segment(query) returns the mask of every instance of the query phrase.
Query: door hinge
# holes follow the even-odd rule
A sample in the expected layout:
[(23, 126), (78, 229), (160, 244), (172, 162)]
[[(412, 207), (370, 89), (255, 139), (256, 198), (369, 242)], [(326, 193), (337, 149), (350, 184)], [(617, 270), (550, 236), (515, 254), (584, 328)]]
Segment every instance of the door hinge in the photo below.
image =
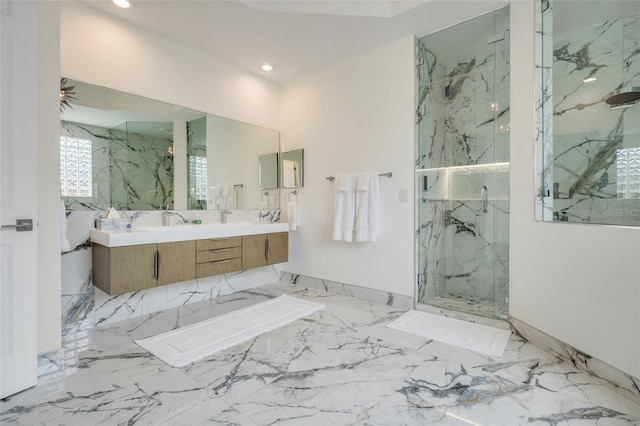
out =
[(425, 58), (416, 58), (416, 66), (420, 66), (424, 65), (426, 61), (425, 62)]
[(417, 282), (420, 286), (420, 284), (424, 284), (426, 282), (425, 279), (425, 275), (424, 273), (421, 273), (417, 274)]
[(424, 117), (426, 114), (426, 108), (424, 104), (418, 106), (417, 113), (418, 117)]

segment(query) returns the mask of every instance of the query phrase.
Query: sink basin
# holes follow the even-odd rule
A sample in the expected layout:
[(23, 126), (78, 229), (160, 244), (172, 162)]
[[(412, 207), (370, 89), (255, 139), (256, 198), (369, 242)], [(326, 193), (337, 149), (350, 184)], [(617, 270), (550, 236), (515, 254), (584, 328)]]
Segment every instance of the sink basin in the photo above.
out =
[(114, 247), (147, 244), (204, 239), (226, 238), (235, 236), (282, 232), (288, 231), (288, 223), (235, 222), (224, 224), (219, 223), (207, 224), (187, 224), (171, 226), (134, 227), (130, 232), (122, 231), (111, 231), (91, 230), (91, 241), (107, 247)]

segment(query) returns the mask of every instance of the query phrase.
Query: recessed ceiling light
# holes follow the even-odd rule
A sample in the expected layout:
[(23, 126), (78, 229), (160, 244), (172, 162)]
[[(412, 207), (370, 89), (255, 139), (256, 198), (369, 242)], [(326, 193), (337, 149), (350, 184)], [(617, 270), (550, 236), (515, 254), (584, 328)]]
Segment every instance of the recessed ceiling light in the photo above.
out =
[(262, 70), (267, 71), (271, 71), (275, 68), (273, 66), (267, 63), (264, 63), (261, 67)]
[(112, 0), (115, 5), (122, 8), (130, 8), (133, 4), (131, 0)]
[(595, 77), (588, 77), (583, 80), (584, 83), (588, 83), (596, 81), (598, 79)]

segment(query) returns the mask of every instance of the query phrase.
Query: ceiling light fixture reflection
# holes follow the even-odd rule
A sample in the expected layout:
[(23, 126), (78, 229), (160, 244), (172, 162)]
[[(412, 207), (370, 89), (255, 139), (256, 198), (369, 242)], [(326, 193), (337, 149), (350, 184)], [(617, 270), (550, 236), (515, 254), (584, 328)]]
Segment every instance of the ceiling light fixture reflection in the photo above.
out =
[(129, 0), (112, 0), (115, 5), (122, 8), (129, 8), (134, 4)]
[(264, 63), (263, 65), (262, 63), (261, 69), (265, 71), (271, 71), (275, 68), (270, 64), (268, 63)]
[(595, 81), (598, 79), (595, 77), (588, 77), (583, 80), (584, 83), (590, 83)]

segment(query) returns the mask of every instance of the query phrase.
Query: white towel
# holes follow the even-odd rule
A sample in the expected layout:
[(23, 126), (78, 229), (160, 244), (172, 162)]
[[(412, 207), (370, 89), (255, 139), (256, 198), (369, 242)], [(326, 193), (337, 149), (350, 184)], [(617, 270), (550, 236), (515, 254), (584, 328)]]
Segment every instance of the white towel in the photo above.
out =
[(287, 204), (287, 210), (289, 229), (291, 231), (295, 231), (300, 225), (300, 221), (299, 204), (297, 199), (295, 200), (289, 200)]
[(66, 210), (65, 205), (63, 200), (61, 198), (60, 203), (60, 218), (61, 248), (61, 252), (67, 252), (71, 250), (70, 242), (69, 242), (67, 234), (67, 227)]
[(355, 206), (356, 214), (355, 220), (356, 234), (356, 241), (363, 242), (375, 242), (379, 232), (380, 197), (379, 194), (379, 178), (378, 173), (364, 172), (358, 174)]
[(351, 242), (353, 238), (353, 231), (355, 215), (355, 204), (356, 174), (344, 174), (336, 176), (335, 181), (335, 197), (334, 224), (333, 239), (340, 241)]
[(220, 184), (216, 186), (215, 185), (214, 190), (215, 201), (216, 208), (223, 210), (231, 209), (235, 208), (233, 202), (235, 198), (234, 194), (235, 190), (233, 184)]

